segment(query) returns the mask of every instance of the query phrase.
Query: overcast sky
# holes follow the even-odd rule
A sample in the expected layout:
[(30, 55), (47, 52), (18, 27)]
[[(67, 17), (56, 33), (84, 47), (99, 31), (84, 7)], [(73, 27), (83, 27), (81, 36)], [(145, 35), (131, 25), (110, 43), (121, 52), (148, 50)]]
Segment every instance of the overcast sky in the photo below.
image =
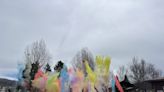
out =
[(92, 52), (94, 56), (98, 55), (109, 56), (112, 58), (112, 69), (117, 68), (121, 65), (128, 65), (131, 61), (134, 56), (138, 57), (139, 59), (143, 58), (148, 62), (155, 64), (159, 69), (163, 69), (164, 63), (164, 0), (0, 0), (0, 74), (15, 72), (18, 61), (23, 61), (23, 57), (26, 46), (37, 40), (44, 39), (46, 43), (48, 49), (52, 55), (54, 61), (58, 60), (62, 60), (67, 63), (71, 61), (74, 56), (81, 48), (86, 47)]

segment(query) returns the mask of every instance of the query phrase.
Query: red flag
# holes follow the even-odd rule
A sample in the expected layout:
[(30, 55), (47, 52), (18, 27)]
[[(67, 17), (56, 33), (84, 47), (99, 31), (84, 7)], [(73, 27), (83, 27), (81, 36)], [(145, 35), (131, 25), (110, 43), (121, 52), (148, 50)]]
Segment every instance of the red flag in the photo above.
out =
[(124, 91), (119, 81), (117, 76), (114, 77), (116, 85), (116, 86), (120, 92), (124, 92)]

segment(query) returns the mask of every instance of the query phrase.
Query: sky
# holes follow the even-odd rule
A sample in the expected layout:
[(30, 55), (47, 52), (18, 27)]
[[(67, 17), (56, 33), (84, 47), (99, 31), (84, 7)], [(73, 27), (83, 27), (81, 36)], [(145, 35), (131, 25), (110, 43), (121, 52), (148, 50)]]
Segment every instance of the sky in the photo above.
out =
[(42, 39), (44, 39), (46, 43), (48, 49), (52, 56), (52, 61), (55, 62), (62, 59), (65, 63), (69, 64), (77, 52), (86, 47), (92, 52), (94, 56), (99, 55), (106, 56), (110, 56), (112, 60), (111, 69), (115, 69), (122, 65), (128, 66), (132, 60), (133, 57), (136, 57), (140, 59), (143, 59), (147, 62), (154, 64), (158, 69), (162, 69), (164, 71), (164, 30), (164, 0), (0, 0), (0, 75), (10, 76), (14, 76), (17, 70), (17, 66), (18, 62), (23, 62), (24, 58), (24, 51), (26, 47), (35, 41)]

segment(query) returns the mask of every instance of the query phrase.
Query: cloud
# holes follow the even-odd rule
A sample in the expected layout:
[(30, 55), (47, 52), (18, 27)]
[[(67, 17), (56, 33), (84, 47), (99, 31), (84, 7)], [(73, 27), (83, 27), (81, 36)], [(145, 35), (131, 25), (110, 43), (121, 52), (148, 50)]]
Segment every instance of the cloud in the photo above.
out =
[(125, 65), (129, 63), (134, 56), (136, 56), (140, 58), (144, 58), (147, 62), (151, 62), (161, 69), (163, 69), (163, 63), (164, 59), (162, 58), (164, 53), (164, 38), (163, 36), (164, 32), (164, 28), (163, 24), (164, 20), (164, 0), (99, 0), (83, 0), (79, 1), (71, 0), (51, 0), (47, 1), (41, 0), (29, 0), (25, 1), (17, 0), (12, 1), (2, 0), (0, 2), (0, 40), (1, 44), (0, 48), (1, 72), (5, 71), (7, 69), (16, 69), (17, 61), (23, 61), (24, 56), (23, 56), (25, 47), (35, 41), (39, 39), (44, 39), (46, 42), (48, 48), (53, 57), (54, 62), (58, 60), (63, 60), (68, 63), (70, 62), (77, 51), (84, 47), (88, 47), (92, 51), (94, 55), (110, 55), (112, 58), (112, 68), (116, 68), (121, 65)]

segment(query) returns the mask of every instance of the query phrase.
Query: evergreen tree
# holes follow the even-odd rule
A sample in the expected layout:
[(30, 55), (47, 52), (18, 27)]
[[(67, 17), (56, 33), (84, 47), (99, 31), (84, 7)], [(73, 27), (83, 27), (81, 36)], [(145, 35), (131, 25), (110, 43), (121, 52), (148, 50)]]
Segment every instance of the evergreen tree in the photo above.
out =
[(30, 75), (31, 76), (31, 80), (34, 80), (35, 74), (37, 73), (39, 66), (39, 62), (34, 62), (36, 63), (32, 63), (31, 67), (32, 65)]
[(54, 70), (58, 72), (60, 72), (63, 67), (64, 63), (62, 61), (58, 61), (57, 65), (54, 67)]
[(49, 64), (47, 63), (45, 68), (46, 72), (51, 72), (51, 68)]

